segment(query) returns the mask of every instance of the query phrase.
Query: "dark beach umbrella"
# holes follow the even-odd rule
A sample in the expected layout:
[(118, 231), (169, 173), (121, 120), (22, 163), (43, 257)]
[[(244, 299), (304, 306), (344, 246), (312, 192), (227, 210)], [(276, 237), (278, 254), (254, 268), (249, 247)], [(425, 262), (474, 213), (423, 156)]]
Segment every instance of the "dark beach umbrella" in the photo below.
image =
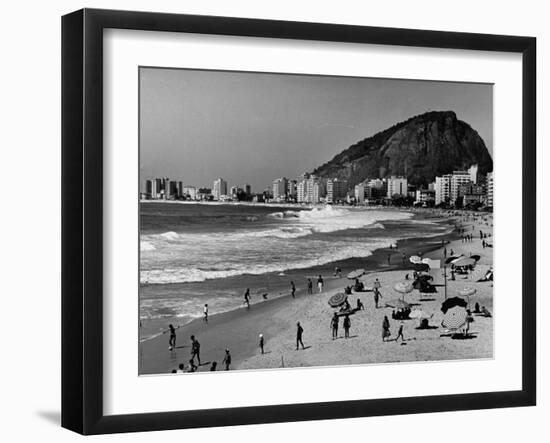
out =
[(458, 329), (462, 327), (466, 324), (467, 318), (467, 312), (465, 308), (460, 306), (454, 306), (447, 311), (442, 321), (442, 326), (450, 330), (454, 330)]
[(340, 306), (345, 303), (348, 297), (346, 294), (342, 293), (336, 293), (336, 294), (330, 297), (328, 301), (328, 303), (331, 307), (336, 308)]
[(428, 272), (430, 269), (429, 265), (424, 263), (415, 263), (417, 264), (413, 264), (413, 269), (418, 272)]
[(476, 261), (476, 262), (480, 260), (481, 256), (476, 254), (469, 256)]
[(463, 299), (459, 297), (452, 297), (447, 299), (442, 303), (441, 310), (443, 313), (447, 313), (448, 310), (456, 306), (466, 308), (467, 304), (467, 302)]

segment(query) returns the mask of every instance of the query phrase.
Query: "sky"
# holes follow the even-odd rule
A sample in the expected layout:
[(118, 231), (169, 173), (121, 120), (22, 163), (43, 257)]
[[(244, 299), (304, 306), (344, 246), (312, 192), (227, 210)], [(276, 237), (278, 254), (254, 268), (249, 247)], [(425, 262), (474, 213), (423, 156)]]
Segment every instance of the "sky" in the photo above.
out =
[(353, 144), (410, 117), (429, 111), (454, 111), (459, 119), (468, 123), (480, 134), (492, 156), (493, 142), (493, 87), (488, 84), (460, 83), (345, 77), (153, 68), (142, 68), (140, 72), (140, 177), (142, 189), (147, 178), (166, 177), (199, 187), (211, 187), (215, 177), (223, 177), (232, 186), (250, 183), (254, 192), (260, 192), (278, 177), (294, 178), (304, 172), (310, 172)]

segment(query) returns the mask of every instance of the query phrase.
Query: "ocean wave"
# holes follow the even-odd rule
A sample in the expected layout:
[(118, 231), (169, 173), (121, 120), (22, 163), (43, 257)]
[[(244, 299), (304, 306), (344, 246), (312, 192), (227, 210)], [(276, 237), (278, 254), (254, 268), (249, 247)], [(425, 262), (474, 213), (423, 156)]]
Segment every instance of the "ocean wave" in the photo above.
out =
[(269, 273), (278, 273), (294, 269), (304, 269), (346, 259), (366, 257), (372, 255), (373, 251), (395, 241), (391, 239), (383, 239), (367, 244), (348, 245), (336, 247), (313, 259), (298, 260), (291, 262), (269, 263), (259, 264), (254, 266), (244, 265), (235, 265), (231, 268), (225, 269), (204, 269), (188, 267), (145, 270), (140, 271), (140, 280), (142, 284), (160, 284), (200, 282), (211, 279), (218, 279), (232, 277), (249, 274), (250, 275), (259, 275)]
[(156, 248), (151, 242), (142, 240), (141, 242), (140, 240), (140, 250), (143, 251), (152, 251), (156, 250)]

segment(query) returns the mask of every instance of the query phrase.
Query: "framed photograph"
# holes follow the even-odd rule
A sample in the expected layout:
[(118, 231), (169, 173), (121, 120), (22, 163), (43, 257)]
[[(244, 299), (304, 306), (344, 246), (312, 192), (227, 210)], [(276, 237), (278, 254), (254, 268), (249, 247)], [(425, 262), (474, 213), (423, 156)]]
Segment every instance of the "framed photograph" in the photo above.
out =
[(536, 141), (535, 38), (216, 17), (84, 9), (62, 17), (62, 254), (62, 426), (83, 434), (93, 434), (535, 405), (536, 399), (536, 208), (535, 145)]

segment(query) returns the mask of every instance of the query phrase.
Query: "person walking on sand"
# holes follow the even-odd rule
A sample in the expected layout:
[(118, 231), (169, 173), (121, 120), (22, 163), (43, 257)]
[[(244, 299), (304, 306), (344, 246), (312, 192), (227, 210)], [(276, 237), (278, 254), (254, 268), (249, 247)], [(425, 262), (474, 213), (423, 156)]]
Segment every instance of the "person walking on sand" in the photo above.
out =
[(250, 292), (249, 288), (247, 288), (244, 295), (244, 302), (247, 306), (247, 309), (251, 308), (250, 307)]
[(351, 321), (349, 317), (349, 315), (346, 315), (344, 319), (343, 324), (345, 335), (345, 339), (349, 338), (349, 332), (351, 325)]
[(339, 317), (338, 316), (336, 312), (335, 312), (332, 317), (330, 325), (331, 327), (332, 334), (332, 338), (333, 340), (337, 338), (338, 336)]
[(308, 277), (307, 282), (307, 292), (308, 294), (312, 294), (313, 292), (313, 283), (310, 277), (309, 279)]
[(295, 295), (296, 289), (295, 285), (293, 281), (291, 281), (291, 292), (292, 298), (295, 298)]
[(174, 326), (171, 324), (169, 324), (169, 330), (170, 334), (169, 341), (169, 350), (173, 350), (175, 348), (176, 344), (176, 332)]
[(378, 309), (379, 307), (378, 302), (379, 304), (379, 300), (382, 296), (378, 288), (375, 287), (373, 293), (374, 291), (374, 296), (375, 308)]
[(383, 320), (382, 327), (382, 339), (384, 343), (388, 337), (390, 337), (391, 334), (390, 329), (390, 324), (387, 316), (385, 315)]
[(322, 293), (323, 289), (324, 279), (323, 281), (322, 275), (319, 275), (317, 282), (319, 293)]
[(301, 322), (297, 322), (296, 344), (296, 350), (298, 350), (300, 344), (302, 347), (302, 349), (305, 349), (302, 338), (303, 334), (303, 330), (304, 331), (300, 323)]
[(398, 331), (398, 332), (397, 336), (395, 340), (397, 343), (397, 340), (401, 337), (402, 342), (406, 341), (405, 340), (403, 334), (403, 330), (404, 324), (402, 320), (401, 322)]
[(264, 354), (264, 339), (263, 334), (260, 333), (259, 336), (259, 345), (261, 352), (261, 354)]
[(358, 297), (357, 302), (357, 308), (358, 312), (360, 310), (364, 310), (364, 306), (360, 299)]
[(231, 355), (229, 349), (226, 349), (225, 351), (225, 355), (223, 360), (222, 363), (223, 364), (225, 365), (225, 369), (226, 371), (230, 370), (231, 360)]
[(193, 334), (190, 338), (192, 343), (191, 348), (191, 361), (194, 361), (195, 355), (197, 358), (198, 363), (199, 367), (201, 365), (200, 358), (200, 344), (198, 340), (197, 340)]
[(208, 322), (208, 304), (206, 304), (204, 305), (203, 314), (204, 312), (203, 321), (205, 321), (207, 324)]

